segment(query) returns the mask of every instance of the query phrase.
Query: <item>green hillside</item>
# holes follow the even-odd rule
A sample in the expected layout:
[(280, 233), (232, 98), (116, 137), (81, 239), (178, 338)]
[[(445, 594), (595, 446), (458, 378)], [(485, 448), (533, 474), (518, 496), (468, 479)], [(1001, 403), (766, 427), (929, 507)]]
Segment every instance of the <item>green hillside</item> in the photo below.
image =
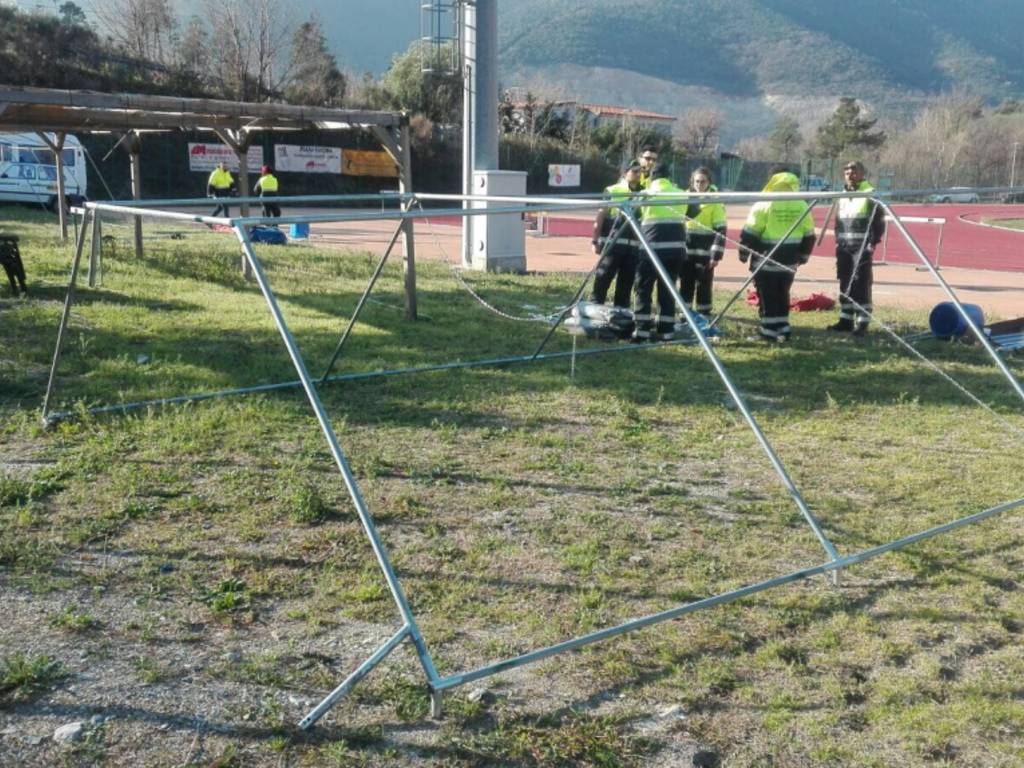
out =
[(1014, 34), (1024, 26), (1024, 4), (1007, 0), (978, 0), (969, 6), (944, 0), (863, 0), (855, 4), (799, 0), (591, 0), (511, 0), (502, 5), (500, 34), (502, 70), (536, 69), (568, 64), (625, 70), (689, 86), (701, 86), (729, 96), (775, 95), (809, 97), (847, 93), (895, 107), (901, 99), (963, 87), (994, 100), (1024, 92), (1024, 55)]

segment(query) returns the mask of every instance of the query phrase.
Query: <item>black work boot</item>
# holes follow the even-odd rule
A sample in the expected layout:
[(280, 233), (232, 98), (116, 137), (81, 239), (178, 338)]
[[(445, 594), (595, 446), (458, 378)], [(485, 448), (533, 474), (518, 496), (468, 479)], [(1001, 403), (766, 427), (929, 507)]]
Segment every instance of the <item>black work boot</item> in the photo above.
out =
[(827, 330), (838, 332), (851, 332), (855, 330), (851, 319), (847, 318), (840, 318), (836, 323), (827, 327)]

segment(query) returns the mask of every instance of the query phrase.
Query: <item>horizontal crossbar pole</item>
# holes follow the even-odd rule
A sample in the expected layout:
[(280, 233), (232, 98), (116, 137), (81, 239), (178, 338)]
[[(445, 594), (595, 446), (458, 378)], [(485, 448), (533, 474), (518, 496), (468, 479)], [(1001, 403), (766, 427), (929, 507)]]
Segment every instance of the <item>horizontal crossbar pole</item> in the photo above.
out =
[[(578, 357), (621, 352), (632, 352), (663, 347), (695, 344), (694, 338), (641, 345), (629, 345), (585, 350), (545, 353), (535, 357), (528, 355), (489, 359), (359, 373), (333, 375), (320, 383), (327, 383), (343, 381), (358, 381), (382, 377), (434, 372), (474, 367), (500, 366), (536, 360), (548, 360), (574, 356)], [(86, 409), (87, 413), (95, 415), (111, 413), (123, 413), (149, 407), (155, 408), (230, 396), (290, 389), (302, 386), (299, 380), (283, 382), (156, 399)], [(50, 424), (76, 416), (79, 411), (62, 411), (49, 414), (45, 423)]]
[(975, 523), (1024, 505), (1024, 499), (1017, 499), (942, 525), (812, 567), (795, 571), (735, 590), (644, 617), (467, 672), (442, 678), (434, 684), (434, 690), (445, 690), (558, 654), (707, 608), (728, 603), (782, 585), (844, 568), (970, 524)]

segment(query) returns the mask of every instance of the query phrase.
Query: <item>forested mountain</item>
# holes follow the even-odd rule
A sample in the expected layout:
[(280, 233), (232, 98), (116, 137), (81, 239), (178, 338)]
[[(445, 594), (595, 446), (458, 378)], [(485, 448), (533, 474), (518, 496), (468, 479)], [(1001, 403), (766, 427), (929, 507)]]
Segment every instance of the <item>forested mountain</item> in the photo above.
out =
[(909, 111), (927, 96), (959, 88), (994, 101), (1024, 93), (1024, 49), (1017, 38), (1024, 25), (1024, 4), (1014, 0), (977, 0), (969, 4), (951, 0), (860, 0), (856, 3), (813, 0), (503, 0), (500, 21), (502, 79), (593, 99), (674, 113), (698, 105), (715, 106), (749, 127), (782, 112), (819, 116), (834, 108), (836, 95), (855, 95), (881, 114)]
[[(766, 131), (780, 114), (789, 113), (811, 123), (831, 112), (838, 94), (856, 96), (873, 111), (885, 115), (907, 113), (933, 94), (961, 89), (992, 102), (1024, 94), (1024, 48), (1017, 38), (1024, 27), (1024, 1), (1010, 0), (862, 0), (852, 3), (836, 0), (498, 0), (501, 86), (524, 86), (543, 96), (563, 96), (677, 114), (695, 107), (711, 106), (725, 113), (729, 139)], [(302, 0), (286, 5), (277, 0), (286, 19), (297, 21), (317, 13), (329, 46), (344, 70), (379, 73), (420, 34), (420, 0)], [(218, 5), (207, 0), (167, 0), (175, 13), (183, 19), (195, 14), (212, 21)], [(112, 0), (80, 0), (94, 32), (103, 37), (92, 10)], [(23, 7), (33, 7), (36, 0), (18, 0)]]
[[(1024, 27), (1024, 1), (1008, 0), (859, 0), (856, 4), (834, 0), (498, 0), (501, 85), (525, 86), (545, 93), (675, 113), (698, 106), (712, 106), (726, 113), (728, 123), (745, 135), (767, 129), (779, 114), (788, 112), (806, 118), (823, 117), (833, 109), (837, 95), (854, 95), (882, 114), (908, 113), (930, 95), (961, 88), (992, 101), (1024, 95), (1024, 47), (1017, 38)], [(419, 0), (303, 0), (318, 11), (340, 62), (355, 70), (382, 71), (393, 52), (404, 49), (419, 33)]]

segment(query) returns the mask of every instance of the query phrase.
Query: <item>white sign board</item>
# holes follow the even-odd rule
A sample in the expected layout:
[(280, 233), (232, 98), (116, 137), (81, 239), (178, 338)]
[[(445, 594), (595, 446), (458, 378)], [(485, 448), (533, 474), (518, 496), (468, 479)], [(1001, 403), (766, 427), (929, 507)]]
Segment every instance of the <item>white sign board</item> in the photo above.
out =
[(577, 164), (567, 165), (553, 164), (549, 166), (549, 180), (548, 185), (552, 187), (580, 187), (580, 172), (581, 166)]
[[(222, 161), (226, 163), (229, 170), (237, 172), (239, 167), (237, 157), (234, 151), (228, 146), (222, 144), (188, 143), (189, 167), (190, 171), (211, 171)], [(263, 163), (263, 146), (251, 146), (248, 151), (247, 156), (249, 170), (258, 174)]]
[(275, 171), (282, 172), (330, 173), (340, 174), (342, 169), (342, 152), (340, 148), (332, 147), (288, 145), (277, 144), (275, 148)]

